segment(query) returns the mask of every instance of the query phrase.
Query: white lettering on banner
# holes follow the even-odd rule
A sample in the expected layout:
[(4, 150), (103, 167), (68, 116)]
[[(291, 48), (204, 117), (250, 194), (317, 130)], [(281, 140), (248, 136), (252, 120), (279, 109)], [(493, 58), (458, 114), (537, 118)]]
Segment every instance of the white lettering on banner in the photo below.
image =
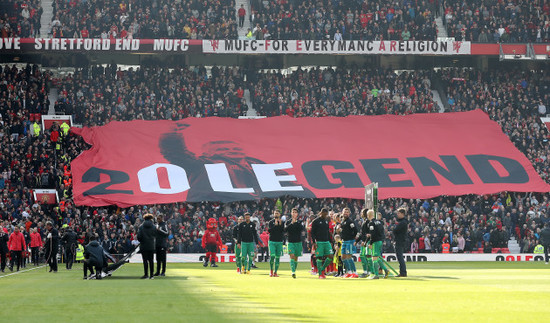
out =
[[(83, 49), (88, 51), (91, 50), (98, 50), (106, 51), (111, 49), (111, 44), (110, 39), (88, 39), (90, 38), (83, 39), (65, 38), (61, 39), (57, 38), (49, 39), (36, 38), (34, 41), (34, 50), (53, 50), (57, 51), (78, 50)], [(133, 50), (139, 49), (139, 40), (124, 40), (132, 43), (130, 46)]]
[[(512, 261), (516, 262), (535, 261), (544, 261), (544, 255), (538, 254), (404, 254), (405, 260), (408, 262), (448, 262), (467, 261), (471, 262), (482, 261)], [(172, 263), (199, 263), (203, 261), (205, 255), (198, 253), (194, 254), (167, 254), (167, 262)], [(235, 254), (217, 254), (217, 262), (235, 262)], [(397, 262), (395, 254), (387, 254), (383, 256), (389, 262)], [(136, 255), (130, 259), (130, 263), (142, 263), (142, 256)], [(289, 254), (285, 254), (280, 258), (280, 262), (290, 262)], [(304, 261), (308, 261), (311, 255), (307, 253), (298, 259)], [(359, 256), (357, 254), (353, 257), (355, 261), (359, 261)]]
[[(138, 177), (141, 191), (148, 193), (169, 194), (177, 194), (189, 190), (190, 186), (187, 177), (186, 171), (177, 165), (158, 163), (142, 169), (138, 173)], [(161, 188), (158, 176), (158, 168), (164, 168), (166, 170), (170, 188)]]
[(291, 182), (296, 181), (296, 177), (293, 175), (277, 175), (274, 171), (288, 169), (293, 167), (290, 162), (283, 162), (285, 163), (271, 164), (252, 164), (252, 167), (256, 176), (258, 180), (259, 185), (263, 192), (282, 191), (303, 191), (304, 189), (301, 185), (293, 186), (281, 186), (281, 182)]
[(120, 51), (120, 50), (125, 51), (130, 51), (130, 50), (134, 51), (139, 49), (139, 39), (116, 39), (115, 42), (115, 50)]
[(1, 39), (0, 40), (0, 49), (5, 49), (9, 50), (12, 49), (19, 50), (20, 48), (20, 38), (3, 38)]
[[(170, 194), (177, 194), (189, 190), (190, 186), (186, 172), (182, 167), (176, 165), (163, 163), (156, 163), (156, 164), (146, 167), (138, 171), (138, 179), (141, 191), (147, 193)], [(286, 186), (282, 186), (281, 182), (292, 182), (296, 181), (295, 175), (278, 175), (276, 171), (288, 169), (293, 167), (290, 162), (267, 164), (251, 164), (262, 192), (285, 191), (304, 191), (302, 185)], [(217, 192), (240, 193), (254, 193), (254, 189), (249, 187), (241, 188), (234, 187), (226, 164), (222, 163), (204, 164), (212, 189)], [(166, 170), (170, 188), (161, 188), (158, 173), (159, 168), (165, 168)]]
[(462, 41), (373, 41), (361, 40), (345, 41), (323, 40), (216, 40), (203, 40), (203, 53), (223, 53), (266, 54), (397, 54), (440, 55), (467, 55), (471, 54), (471, 43)]
[(182, 51), (187, 51), (189, 47), (189, 40), (183, 39), (185, 40), (175, 39), (155, 39), (153, 45), (153, 50), (156, 51), (178, 51), (179, 48)]
[[(34, 44), (34, 50), (47, 51), (69, 51), (73, 50), (98, 51), (106, 51), (110, 50), (117, 51), (150, 51), (152, 45), (152, 52), (186, 52), (194, 48), (203, 53), (230, 54), (333, 54), (356, 55), (374, 54), (399, 55), (471, 55), (471, 42), (463, 41), (428, 41), (424, 40), (396, 41), (347, 40), (345, 41), (323, 40), (202, 40), (202, 45), (191, 46), (189, 39), (152, 39), (148, 40), (132, 39), (119, 39), (77, 38), (37, 38), (23, 41), (23, 50), (31, 49)], [(0, 50), (21, 50), (21, 38), (5, 38), (0, 40)], [(139, 46), (145, 42), (145, 49)]]
[(254, 188), (235, 188), (232, 183), (226, 164), (222, 163), (217, 163), (215, 164), (206, 164), (204, 165), (208, 175), (212, 189), (219, 192), (240, 193), (254, 193)]

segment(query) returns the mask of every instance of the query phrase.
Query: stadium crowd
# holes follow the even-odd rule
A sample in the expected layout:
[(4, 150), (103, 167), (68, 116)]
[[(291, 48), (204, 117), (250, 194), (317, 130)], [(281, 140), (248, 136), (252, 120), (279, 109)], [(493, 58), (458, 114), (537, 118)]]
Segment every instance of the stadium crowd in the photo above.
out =
[[(56, 38), (170, 38), (193, 39), (235, 39), (242, 37), (253, 39), (278, 39), (389, 40), (435, 40), (437, 36), (436, 14), (443, 8), (442, 18), (449, 37), (461, 40), (486, 43), (497, 42), (550, 42), (550, 2), (546, 0), (522, 0), (514, 1), (480, 0), (450, 1), (428, 0), (424, 1), (360, 0), (345, 1), (337, 0), (320, 0), (308, 2), (299, 2), (292, 0), (280, 0), (273, 2), (258, 0), (250, 0), (252, 11), (246, 14), (252, 27), (240, 34), (236, 23), (240, 16), (233, 0), (210, 1), (188, 0), (172, 2), (164, 0), (151, 2), (145, 1), (86, 1), (76, 0), (64, 1), (56, 0), (52, 2), (53, 10), (50, 35)], [(11, 37), (35, 37), (39, 35), (41, 24), (40, 20), (43, 10), (39, 0), (7, 0), (0, 5), (0, 29), (2, 38)]]
[(51, 35), (55, 38), (167, 38), (194, 39), (237, 39), (235, 5), (233, 0), (205, 1), (194, 0), (174, 1), (161, 0), (157, 1), (115, 1), (111, 0), (97, 1), (72, 0), (68, 1), (55, 0), (53, 3), (54, 13), (51, 24)]
[(139, 68), (135, 70), (122, 71), (113, 64), (105, 68), (99, 66), (83, 69), (68, 77), (61, 79), (59, 83), (59, 98), (56, 103), (56, 110), (68, 114), (74, 114), (76, 122), (86, 125), (102, 125), (113, 120), (121, 121), (139, 119), (149, 120), (166, 119), (176, 120), (191, 116), (196, 117), (215, 116), (236, 118), (246, 113), (248, 108), (243, 98), (245, 85), (243, 71), (237, 67), (233, 68), (222, 68), (214, 67), (208, 76), (204, 67), (174, 69), (156, 68)]
[(370, 70), (355, 67), (349, 70), (341, 69), (314, 69), (306, 71), (299, 69), (285, 76), (280, 73), (269, 73), (259, 74), (254, 81), (254, 91), (253, 106), (263, 115), (269, 116), (286, 115), (299, 117), (308, 116), (320, 117), (325, 116), (369, 115), (392, 114), (401, 114), (437, 112), (437, 107), (432, 99), (430, 73), (423, 71), (405, 72), (398, 74), (393, 71), (380, 69)]
[(550, 42), (550, 2), (546, 0), (526, 0), (508, 1), (486, 0), (466, 0), (464, 1), (444, 1), (445, 13), (443, 18), (446, 24), (448, 35), (459, 40), (471, 41), (484, 43), (499, 42)]
[(40, 0), (3, 0), (0, 4), (0, 38), (17, 37), (38, 37), (40, 33), (41, 23), (41, 18), (43, 11)]
[(432, 0), (426, 1), (394, 1), (382, 0), (368, 1), (358, 0), (346, 1), (324, 0), (301, 2), (289, 0), (271, 1), (251, 0), (253, 11), (249, 18), (252, 26), (251, 35), (257, 39), (312, 39), (319, 40), (323, 39), (346, 40), (435, 40), (437, 33), (434, 13), (437, 8), (437, 1)]
[[(338, 213), (347, 205), (358, 223), (362, 201), (341, 199), (302, 199), (286, 197), (279, 199), (222, 204), (214, 203), (185, 203), (150, 206), (138, 206), (126, 209), (79, 207), (73, 206), (70, 161), (89, 147), (78, 137), (66, 132), (57, 125), (43, 131), (35, 131), (35, 123), (49, 108), (48, 91), (53, 81), (50, 73), (30, 65), (24, 68), (4, 66), (0, 71), (0, 139), (2, 149), (0, 153), (0, 217), (4, 231), (11, 233), (14, 226), (22, 226), (26, 236), (32, 227), (44, 234), (44, 223), (51, 219), (59, 229), (66, 224), (73, 227), (84, 244), (91, 232), (98, 233), (103, 246), (113, 254), (129, 251), (144, 213), (164, 213), (169, 229), (169, 252), (202, 252), (200, 241), (208, 218), (217, 217), (223, 243), (232, 243), (231, 230), (238, 216), (251, 211), (262, 232), (275, 207), (288, 216), (291, 207), (297, 207), (303, 221), (324, 207)], [(124, 72), (111, 65), (108, 69), (93, 67), (55, 81), (61, 92), (56, 109), (77, 115), (84, 111), (77, 119), (87, 125), (102, 125), (111, 120), (150, 119), (178, 119), (196, 113), (202, 116), (213, 115), (190, 106), (205, 107), (204, 97), (213, 105), (218, 96), (238, 106), (240, 92), (247, 87), (238, 69), (221, 69), (208, 74), (204, 69), (172, 70), (149, 68)], [(506, 248), (509, 237), (514, 236), (519, 240), (522, 252), (532, 252), (538, 240), (541, 226), (550, 220), (550, 194), (517, 194), (504, 192), (490, 196), (439, 197), (427, 200), (412, 200), (390, 199), (381, 202), (380, 211), (386, 223), (387, 235), (383, 252), (392, 252), (391, 231), (394, 224), (394, 210), (405, 205), (409, 211), (410, 232), (408, 245), (411, 252), (442, 252), (448, 242), (450, 250), (465, 252)], [(438, 74), (447, 89), (448, 103), (453, 111), (480, 108), (501, 125), (503, 130), (517, 146), (532, 162), (543, 179), (550, 182), (548, 132), (538, 117), (546, 114), (546, 107), (549, 103), (549, 74), (541, 71), (522, 72), (498, 70), (483, 72), (473, 69), (445, 69)], [(413, 104), (414, 96), (422, 96), (428, 101), (429, 76), (424, 72), (365, 71), (364, 79), (357, 78), (359, 73), (312, 70), (308, 72), (298, 71), (288, 77), (275, 74), (259, 74), (261, 87), (275, 89), (269, 96), (277, 99), (279, 106), (269, 115), (290, 114), (286, 104), (297, 100), (313, 107), (328, 105), (326, 115), (409, 113), (411, 108), (385, 109), (383, 104), (373, 103), (371, 108), (355, 112), (346, 108), (341, 114), (331, 107), (353, 100), (357, 108), (383, 97), (382, 101), (403, 95)], [(61, 201), (53, 206), (32, 199), (32, 188), (56, 188)], [(312, 109), (305, 109), (302, 115), (323, 116)], [(318, 86), (321, 90), (310, 92), (302, 89)], [(413, 112), (430, 112), (419, 107)], [(184, 89), (194, 89), (185, 97)], [(305, 249), (309, 247), (304, 236)], [(152, 78), (158, 82), (145, 82)], [(412, 92), (410, 86), (419, 87)]]

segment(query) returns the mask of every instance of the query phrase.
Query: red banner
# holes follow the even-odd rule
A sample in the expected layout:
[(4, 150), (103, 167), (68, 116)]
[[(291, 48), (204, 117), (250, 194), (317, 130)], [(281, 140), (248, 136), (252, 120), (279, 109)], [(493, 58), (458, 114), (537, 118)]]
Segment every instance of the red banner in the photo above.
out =
[(35, 202), (42, 204), (56, 204), (60, 201), (59, 200), (56, 189), (33, 189), (33, 194)]
[(359, 199), (364, 198), (364, 186), (372, 182), (379, 182), (379, 197), (426, 198), (443, 195), (484, 194), (506, 191), (550, 191), (550, 186), (540, 178), (527, 158), (517, 150), (495, 122), (491, 121), (484, 112), (479, 110), (463, 113), (369, 116), (310, 118), (275, 117), (256, 120), (246, 120), (215, 118), (190, 118), (178, 121), (147, 121), (113, 122), (103, 127), (75, 129), (93, 147), (74, 160), (72, 166), (74, 181), (74, 200), (77, 205), (97, 206), (115, 204), (123, 206), (184, 201), (223, 201), (248, 200), (286, 195), (302, 197), (339, 197)]

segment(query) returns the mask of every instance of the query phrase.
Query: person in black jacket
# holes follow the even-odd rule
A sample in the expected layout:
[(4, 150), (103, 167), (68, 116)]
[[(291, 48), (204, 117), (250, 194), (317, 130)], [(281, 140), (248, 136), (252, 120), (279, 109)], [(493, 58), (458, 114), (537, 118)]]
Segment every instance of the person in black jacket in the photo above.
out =
[(375, 211), (371, 209), (372, 210), (362, 209), (362, 215), (366, 214), (369, 222), (368, 225), (368, 230), (367, 237), (370, 241), (369, 250), (372, 256), (371, 258), (367, 258), (367, 261), (370, 261), (372, 271), (371, 275), (366, 278), (370, 279), (378, 279), (379, 272), (380, 268), (384, 271), (384, 278), (388, 277), (389, 272), (384, 263), (382, 259), (382, 247), (385, 234), (384, 225), (382, 221), (375, 218)]
[(254, 249), (255, 245), (261, 244), (261, 242), (256, 229), (256, 225), (251, 221), (250, 213), (246, 212), (245, 215), (245, 222), (243, 222), (239, 225), (237, 247), (241, 249), (241, 253), (242, 257), (241, 261), (243, 266), (242, 271), (243, 274), (249, 274), (252, 266), (254, 255)]
[(545, 258), (545, 264), (548, 265), (550, 257), (549, 258), (550, 240), (550, 222), (545, 224), (545, 228), (542, 230), (540, 234), (541, 238), (541, 242), (544, 248)]
[[(365, 212), (361, 212), (361, 216), (363, 219), (363, 223), (361, 227), (360, 233), (357, 239), (356, 238), (356, 243), (359, 243), (361, 246), (360, 259), (362, 263), (363, 273), (360, 277), (365, 278), (369, 276), (369, 273), (371, 273), (375, 270), (371, 267), (372, 262), (372, 258), (371, 249), (369, 248), (370, 242), (370, 229), (369, 231), (370, 222)], [(367, 239), (367, 234), (369, 236)]]
[[(84, 254), (84, 258), (85, 258), (83, 266), (84, 274), (84, 280), (91, 278), (94, 273), (93, 269), (95, 268), (96, 272), (96, 279), (102, 279), (101, 272), (105, 264), (104, 261), (104, 250), (98, 242), (95, 234), (90, 236), (90, 243), (85, 247)], [(90, 271), (90, 276), (87, 275), (89, 269)]]
[[(163, 220), (163, 216), (158, 214), (157, 218), (156, 235), (156, 252), (157, 268), (156, 272), (153, 276), (165, 276), (166, 266), (167, 245), (168, 229), (167, 224)], [(162, 266), (162, 271), (160, 270)]]
[(277, 273), (279, 267), (280, 257), (283, 253), (284, 224), (281, 219), (281, 215), (279, 211), (275, 210), (273, 214), (274, 218), (268, 223), (269, 241), (269, 251), (271, 256), (270, 259), (270, 268), (271, 270), (270, 277), (279, 277)]
[(1, 264), (0, 268), (1, 272), (4, 272), (7, 262), (8, 245), (9, 237), (7, 233), (5, 233), (4, 229), (1, 225), (0, 228), (0, 256)]
[(398, 260), (400, 267), (400, 273), (398, 277), (407, 277), (407, 273), (406, 266), (403, 255), (406, 243), (406, 239), (408, 228), (408, 221), (406, 218), (406, 210), (403, 208), (399, 208), (397, 211), (397, 220), (398, 222), (396, 226), (393, 231), (395, 238), (395, 244), (396, 256)]
[[(144, 267), (144, 276), (141, 277), (141, 279), (154, 279), (153, 272), (154, 264), (153, 260), (153, 256), (155, 251), (155, 239), (157, 230), (153, 224), (152, 220), (154, 215), (150, 214), (145, 214), (143, 218), (145, 219), (144, 223), (140, 227), (138, 231), (138, 240), (140, 243), (140, 253), (141, 251)], [(148, 267), (149, 269), (150, 277), (148, 274)]]
[(341, 237), (343, 241), (342, 252), (342, 261), (347, 273), (345, 278), (357, 278), (356, 268), (352, 257), (354, 252), (354, 245), (358, 230), (354, 221), (350, 217), (351, 211), (347, 206), (343, 210), (343, 215), (344, 219), (340, 225), (341, 231)]
[(57, 255), (59, 247), (59, 235), (57, 229), (54, 228), (52, 222), (48, 221), (46, 224), (46, 228), (47, 232), (45, 246), (44, 244), (45, 255), (48, 264), (50, 268), (49, 272), (53, 272), (56, 273), (58, 268), (57, 263)]
[(298, 258), (302, 255), (303, 248), (302, 243), (302, 232), (304, 231), (304, 227), (301, 221), (298, 220), (298, 210), (294, 207), (291, 212), (291, 219), (286, 222), (285, 226), (285, 230), (288, 235), (288, 251), (290, 258), (290, 264), (293, 278), (296, 278), (296, 271), (298, 262)]
[(72, 269), (72, 265), (74, 261), (74, 259), (76, 244), (77, 237), (75, 232), (73, 231), (72, 227), (69, 227), (67, 231), (62, 236), (61, 240), (63, 244), (64, 252), (65, 256), (66, 268), (68, 270)]
[(312, 249), (315, 249), (318, 273), (321, 280), (326, 278), (324, 270), (333, 260), (333, 253), (331, 243), (333, 238), (330, 232), (329, 225), (330, 220), (328, 217), (328, 211), (326, 208), (322, 208), (317, 218), (312, 222), (310, 235), (313, 243)]
[(235, 248), (234, 246), (235, 256), (235, 261), (237, 268), (237, 273), (241, 273), (242, 261), (241, 253), (241, 249), (238, 245), (238, 241), (240, 224), (243, 222), (243, 217), (239, 216), (237, 220), (237, 224), (233, 229), (232, 235), (233, 237)]

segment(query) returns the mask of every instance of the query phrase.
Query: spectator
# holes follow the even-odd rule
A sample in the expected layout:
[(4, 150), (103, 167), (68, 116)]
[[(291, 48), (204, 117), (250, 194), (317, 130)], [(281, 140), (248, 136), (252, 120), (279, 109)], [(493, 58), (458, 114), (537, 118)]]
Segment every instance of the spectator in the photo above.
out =
[(246, 9), (245, 9), (243, 4), (242, 3), (238, 11), (239, 22), (239, 26), (241, 29), (244, 25), (244, 21), (246, 16)]

